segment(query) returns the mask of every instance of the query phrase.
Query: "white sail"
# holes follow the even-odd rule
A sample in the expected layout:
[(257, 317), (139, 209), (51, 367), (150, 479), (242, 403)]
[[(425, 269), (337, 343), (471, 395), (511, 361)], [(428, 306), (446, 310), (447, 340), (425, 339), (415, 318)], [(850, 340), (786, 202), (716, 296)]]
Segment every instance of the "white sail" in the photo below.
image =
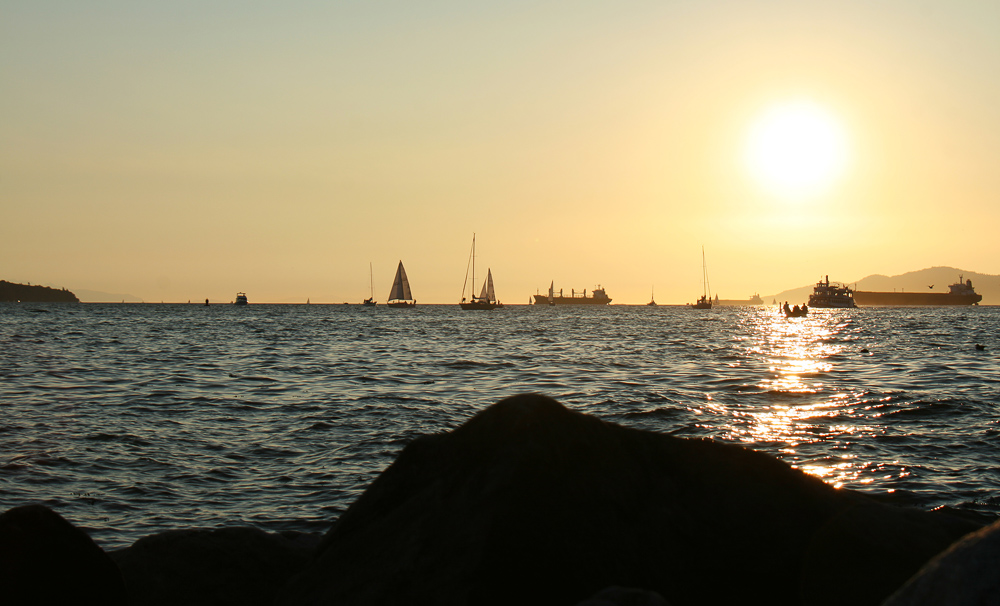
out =
[(412, 298), (409, 283), (402, 263), (400, 260), (394, 279), (388, 300), (411, 300)]
[(400, 261), (399, 270), (401, 275), (402, 283), (402, 292), (403, 294), (402, 299), (407, 300), (412, 300), (413, 298), (411, 292), (410, 285), (405, 271)]
[(548, 293), (548, 297), (551, 301), (552, 300), (554, 296), (554, 281), (550, 282), (550, 287)]
[(484, 283), (481, 293), (478, 298), (478, 299), (483, 301), (492, 302), (496, 300), (493, 281), (491, 272), (488, 268), (488, 275)]

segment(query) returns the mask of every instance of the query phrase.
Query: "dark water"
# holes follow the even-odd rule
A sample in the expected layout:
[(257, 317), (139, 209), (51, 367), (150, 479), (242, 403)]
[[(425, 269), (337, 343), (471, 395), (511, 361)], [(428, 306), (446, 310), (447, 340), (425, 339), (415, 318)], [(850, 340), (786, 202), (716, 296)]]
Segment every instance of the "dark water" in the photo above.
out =
[(216, 306), (129, 304), (1, 304), (0, 309), (0, 510), (30, 502), (44, 502), (89, 531), (105, 548), (123, 547), (141, 536), (173, 528), (249, 524), (270, 530), (324, 531), (413, 437), (456, 427), (481, 408), (516, 392), (539, 392), (607, 420), (682, 436), (709, 437), (766, 451), (834, 485), (885, 495), (925, 509), (946, 505), (993, 515), (1000, 513), (1000, 371), (1000, 307), (814, 310), (808, 318), (784, 319), (772, 308), (722, 308), (704, 312), (676, 307), (538, 308), (524, 306), (489, 312), (463, 312), (455, 306), (420, 306), (411, 310), (315, 305)]

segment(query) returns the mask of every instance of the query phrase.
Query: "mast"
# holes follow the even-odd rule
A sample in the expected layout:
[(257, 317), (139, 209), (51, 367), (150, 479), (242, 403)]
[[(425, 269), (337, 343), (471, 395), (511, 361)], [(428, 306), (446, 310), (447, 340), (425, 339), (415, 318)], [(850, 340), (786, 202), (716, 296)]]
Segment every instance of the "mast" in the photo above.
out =
[(463, 283), (462, 297), (462, 301), (465, 302), (465, 290), (469, 283), (469, 274), (470, 264), (472, 267), (472, 283), (470, 293), (473, 302), (476, 300), (475, 289), (474, 264), (475, 250), (475, 234), (474, 232), (472, 247), (470, 253), (470, 257), (467, 265), (465, 279)]
[(370, 261), (370, 297), (373, 301), (374, 298), (373, 281), (373, 273), (372, 264)]
[(702, 246), (703, 260), (703, 297), (707, 299), (709, 290), (708, 283), (707, 267), (706, 263), (705, 258), (704, 246)]

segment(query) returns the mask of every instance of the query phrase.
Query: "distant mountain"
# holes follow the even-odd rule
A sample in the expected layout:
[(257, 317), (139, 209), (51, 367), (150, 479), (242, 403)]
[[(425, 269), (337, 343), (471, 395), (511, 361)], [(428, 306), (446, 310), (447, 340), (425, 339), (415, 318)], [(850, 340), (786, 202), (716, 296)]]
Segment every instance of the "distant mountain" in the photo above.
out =
[(15, 283), (0, 280), (0, 301), (7, 302), (68, 302), (75, 303), (80, 301), (76, 295), (64, 288), (58, 289), (45, 286)]
[[(949, 292), (949, 285), (959, 281), (971, 280), (976, 292), (983, 296), (982, 305), (1000, 305), (1000, 276), (979, 273), (948, 267), (934, 267), (892, 276), (874, 274), (848, 284), (853, 290), (890, 292), (894, 291), (917, 292)], [(787, 301), (791, 304), (800, 304), (807, 301), (813, 290), (813, 285), (783, 291), (774, 295), (762, 296), (768, 305), (775, 299), (779, 304)], [(831, 281), (842, 281), (835, 278), (831, 276)]]
[(144, 302), (141, 298), (128, 294), (117, 294), (81, 289), (74, 291), (82, 302)]

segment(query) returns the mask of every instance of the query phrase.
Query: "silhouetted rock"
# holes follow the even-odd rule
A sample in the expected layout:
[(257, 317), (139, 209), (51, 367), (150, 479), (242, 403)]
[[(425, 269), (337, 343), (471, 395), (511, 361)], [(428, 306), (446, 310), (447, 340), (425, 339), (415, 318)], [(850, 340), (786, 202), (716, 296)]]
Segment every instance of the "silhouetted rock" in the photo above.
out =
[[(895, 507), (847, 490), (837, 490), (765, 454), (705, 440), (682, 439), (615, 425), (569, 410), (547, 397), (518, 395), (490, 407), (450, 433), (423, 437), (412, 442), (322, 538), (298, 533), (268, 533), (252, 528), (170, 531), (143, 538), (128, 548), (105, 554), (86, 534), (44, 506), (17, 507), (0, 516), (0, 600), (5, 604), (89, 603), (150, 605), (171, 604), (363, 604), (652, 606), (701, 604), (879, 604), (939, 552), (980, 524), (953, 516)], [(959, 543), (913, 578), (886, 606), (985, 603), (997, 595), (1000, 530), (996, 525)]]
[(125, 592), (122, 577), (115, 563), (86, 533), (43, 505), (27, 505), (13, 508), (0, 515), (0, 602), (6, 605), (94, 604), (111, 605), (125, 604)]
[(610, 587), (601, 591), (597, 594), (575, 605), (577, 606), (670, 606), (658, 593), (632, 588)]
[(299, 533), (269, 533), (250, 527), (234, 527), (214, 530), (173, 530), (142, 538), (129, 547), (111, 553), (124, 575), (130, 602), (134, 606), (185, 605), (230, 605), (248, 606), (273, 604), (275, 596), (292, 575), (302, 570), (309, 562), (319, 541), (319, 536)]
[(924, 567), (898, 591), (885, 602), (883, 606), (981, 606), (1000, 603), (1000, 521), (967, 536), (936, 557)]
[(615, 425), (567, 409), (549, 398), (528, 395), (507, 399), (485, 410), (451, 433), (423, 437), (413, 441), (342, 516), (325, 537), (315, 562), (286, 588), (281, 604), (573, 605), (610, 586), (641, 588), (661, 595), (673, 606), (692, 604), (879, 604), (934, 555), (979, 525), (961, 519), (886, 505), (849, 490), (837, 490), (763, 453), (704, 440), (684, 439)]

